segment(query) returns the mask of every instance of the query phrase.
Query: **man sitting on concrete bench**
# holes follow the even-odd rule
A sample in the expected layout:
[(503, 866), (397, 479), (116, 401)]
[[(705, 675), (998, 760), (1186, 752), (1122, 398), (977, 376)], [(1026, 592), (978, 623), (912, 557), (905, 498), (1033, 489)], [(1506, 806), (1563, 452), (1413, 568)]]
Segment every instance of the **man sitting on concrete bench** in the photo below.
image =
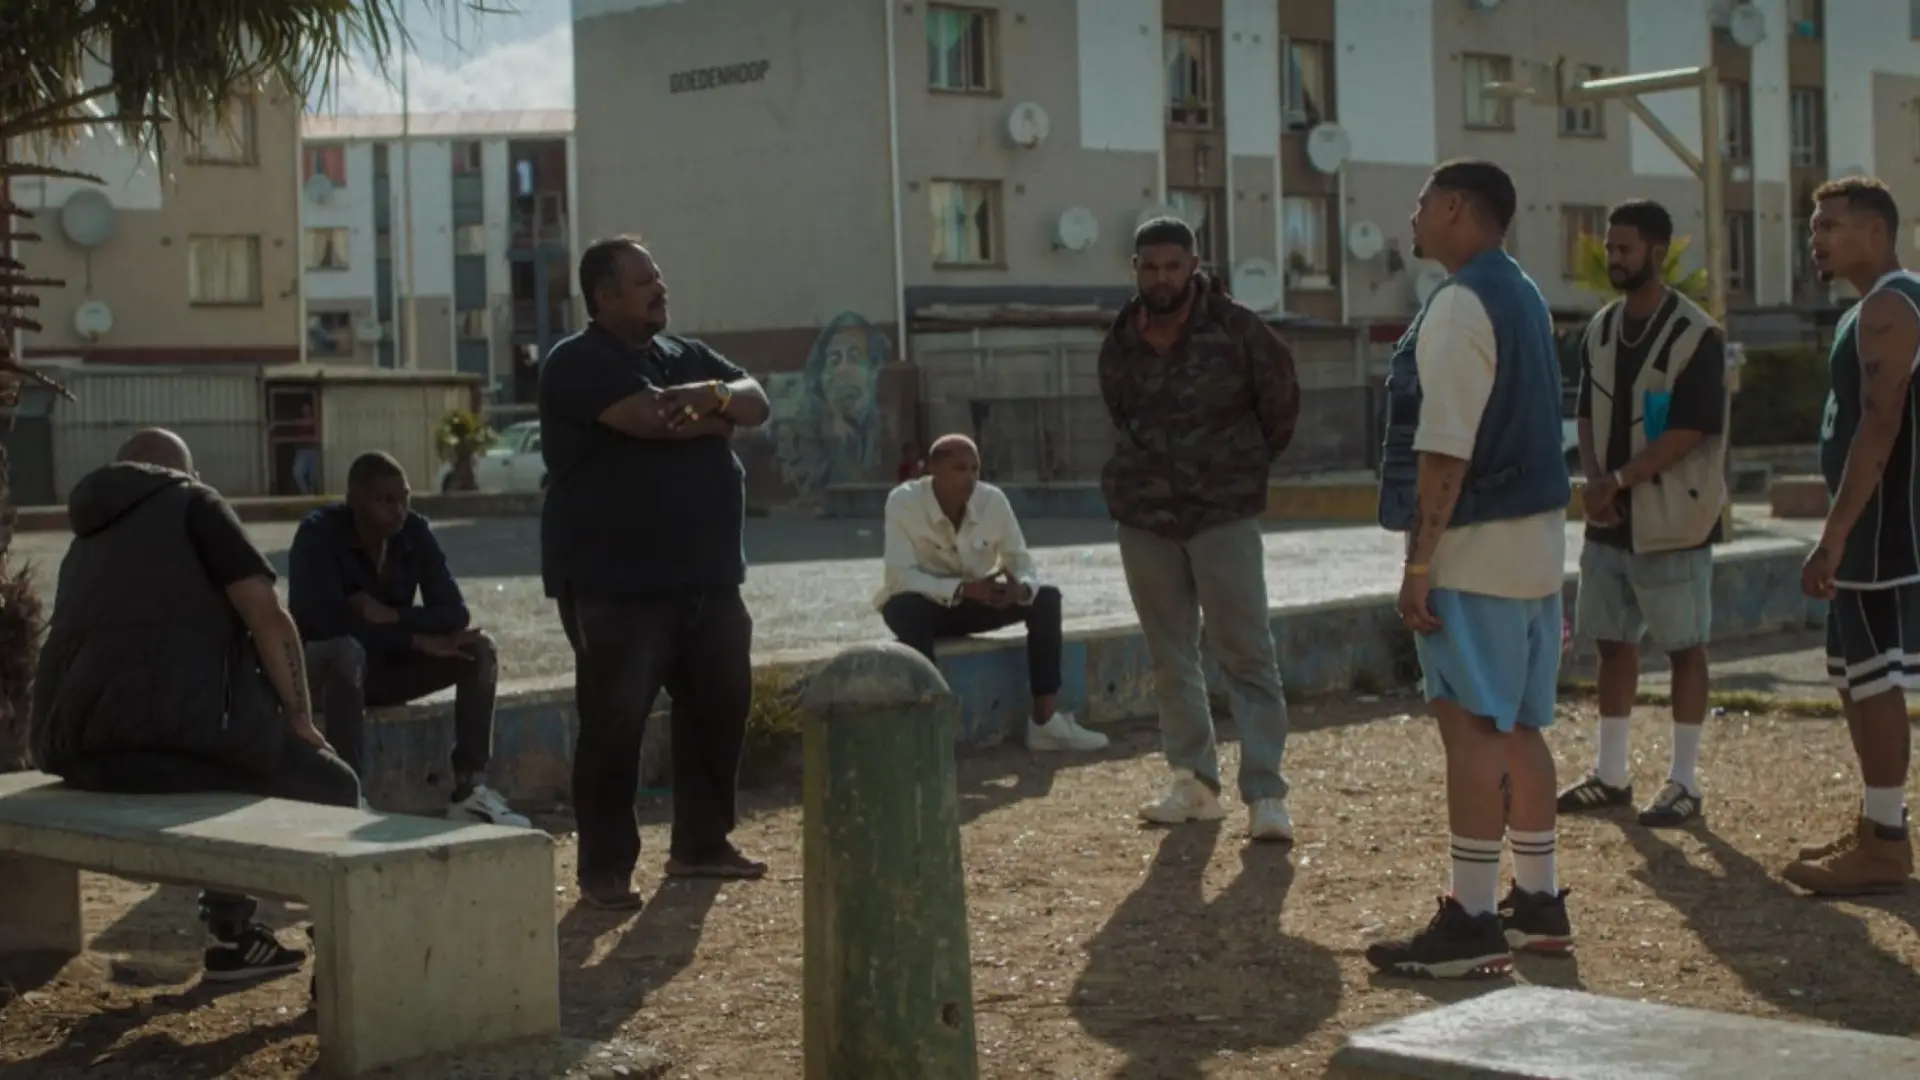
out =
[[(74, 539), (60, 567), (56, 600), (33, 686), (30, 735), (37, 766), (84, 790), (133, 794), (231, 792), (349, 807), (359, 804), (359, 781), (314, 727), (298, 632), (274, 589), (275, 573), (219, 493), (197, 482), (188, 446), (172, 432), (152, 428), (134, 434), (120, 449), (117, 461), (80, 479), (67, 506)], [(256, 904), (244, 896), (207, 892), (201, 895), (201, 915), (218, 943), (205, 951), (205, 979), (234, 981), (297, 970), (306, 953), (281, 945), (270, 928), (255, 921)]]
[(1054, 708), (1062, 677), (1062, 604), (1058, 589), (1040, 584), (1022, 533), (1008, 499), (1000, 489), (979, 480), (981, 460), (973, 440), (954, 433), (936, 440), (929, 449), (923, 475), (893, 489), (885, 507), (884, 582), (874, 602), (897, 639), (932, 660), (936, 641), (1025, 623), (1033, 712), (1025, 728), (1026, 745), (1033, 750), (1097, 750), (1109, 744), (1106, 735), (1083, 728), (1071, 714)]
[(484, 772), (492, 751), (498, 665), (493, 638), (470, 626), (470, 613), (427, 518), (410, 509), (410, 490), (404, 470), (388, 453), (362, 453), (349, 467), (346, 502), (314, 509), (299, 525), (290, 552), (290, 608), (306, 643), (306, 657), (328, 736), (346, 761), (364, 776), (365, 710), (408, 702), (451, 686), (455, 689), (451, 818), (522, 827), (531, 824), (485, 783)]

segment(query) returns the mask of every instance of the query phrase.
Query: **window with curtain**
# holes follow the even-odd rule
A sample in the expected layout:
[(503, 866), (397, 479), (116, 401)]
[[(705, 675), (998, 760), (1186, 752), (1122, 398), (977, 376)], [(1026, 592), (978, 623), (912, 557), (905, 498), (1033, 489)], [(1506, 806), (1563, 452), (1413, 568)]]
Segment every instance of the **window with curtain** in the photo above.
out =
[(345, 228), (329, 227), (325, 228), (310, 228), (306, 230), (306, 268), (310, 271), (343, 271), (349, 268), (348, 244), (349, 240), (349, 230)]
[(261, 300), (259, 261), (260, 237), (248, 235), (195, 236), (188, 239), (190, 303), (205, 305), (235, 305), (258, 304)]
[(1326, 42), (1285, 39), (1282, 48), (1282, 106), (1283, 120), (1288, 130), (1305, 130), (1325, 121), (1334, 120), (1328, 105), (1328, 46)]
[(1216, 223), (1213, 212), (1213, 196), (1209, 191), (1194, 189), (1168, 189), (1168, 204), (1176, 217), (1192, 229), (1196, 237), (1196, 256), (1204, 265), (1217, 266), (1217, 244), (1215, 240)]
[(1571, 205), (1562, 207), (1561, 214), (1563, 251), (1562, 275), (1569, 279), (1577, 277), (1579, 272), (1581, 242), (1585, 237), (1592, 236), (1604, 241), (1608, 227), (1607, 221), (1608, 211), (1606, 207), (1595, 205)]
[(968, 93), (988, 93), (994, 89), (994, 12), (987, 10), (931, 4), (927, 10), (927, 36), (929, 87), (935, 90)]
[(1824, 91), (1817, 87), (1795, 87), (1790, 90), (1790, 161), (1794, 167), (1816, 167), (1824, 163)]
[(1513, 68), (1511, 56), (1480, 54), (1464, 54), (1462, 60), (1464, 106), (1463, 123), (1468, 130), (1511, 130), (1514, 125), (1513, 100), (1487, 92), (1488, 83), (1511, 81)]
[(948, 266), (991, 265), (998, 261), (998, 184), (993, 182), (965, 181), (936, 181), (929, 185), (932, 232), (932, 255), (935, 264)]
[(247, 96), (232, 101), (224, 108), (193, 118), (184, 125), (187, 136), (188, 161), (197, 164), (250, 165), (256, 162), (254, 101)]
[[(1604, 127), (1604, 104), (1599, 101), (1587, 104), (1568, 106), (1561, 109), (1559, 134), (1563, 137), (1603, 138), (1605, 134)], [(1604, 77), (1602, 68), (1597, 65), (1582, 64), (1575, 67), (1574, 79), (1580, 82), (1588, 82)]]
[(336, 188), (345, 186), (347, 178), (344, 146), (336, 145), (311, 146), (303, 151), (303, 183), (318, 175), (325, 175)]
[(1185, 128), (1208, 128), (1212, 127), (1211, 92), (1213, 84), (1212, 65), (1212, 39), (1209, 30), (1168, 28), (1163, 36), (1169, 126)]
[(1329, 250), (1330, 216), (1328, 199), (1318, 196), (1286, 196), (1283, 200), (1283, 238), (1285, 245), (1285, 264), (1294, 284), (1309, 287), (1324, 286), (1331, 282)]

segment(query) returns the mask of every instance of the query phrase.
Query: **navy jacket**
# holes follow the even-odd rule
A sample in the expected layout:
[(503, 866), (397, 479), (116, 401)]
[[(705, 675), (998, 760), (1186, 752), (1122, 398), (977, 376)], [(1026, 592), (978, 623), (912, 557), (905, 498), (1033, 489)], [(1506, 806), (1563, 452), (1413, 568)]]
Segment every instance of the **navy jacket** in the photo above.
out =
[[(1561, 449), (1560, 368), (1549, 310), (1536, 285), (1506, 252), (1496, 249), (1480, 253), (1446, 282), (1470, 289), (1486, 308), (1496, 336), (1497, 364), (1494, 385), (1477, 433), (1473, 455), (1449, 527), (1532, 516), (1567, 504), (1572, 493)], [(1417, 512), (1417, 456), (1412, 447), (1423, 398), (1414, 357), (1424, 308), (1395, 348), (1386, 387), (1379, 520), (1390, 531), (1409, 531)]]
[[(427, 518), (411, 511), (399, 534), (388, 541), (390, 569), (385, 581), (379, 578), (373, 560), (361, 545), (348, 507), (342, 503), (317, 508), (304, 519), (295, 534), (289, 560), (289, 609), (305, 642), (350, 636), (360, 641), (371, 657), (409, 652), (413, 634), (448, 635), (468, 628), (471, 616)], [(379, 625), (359, 618), (348, 605), (349, 598), (360, 592), (399, 612), (399, 622)]]

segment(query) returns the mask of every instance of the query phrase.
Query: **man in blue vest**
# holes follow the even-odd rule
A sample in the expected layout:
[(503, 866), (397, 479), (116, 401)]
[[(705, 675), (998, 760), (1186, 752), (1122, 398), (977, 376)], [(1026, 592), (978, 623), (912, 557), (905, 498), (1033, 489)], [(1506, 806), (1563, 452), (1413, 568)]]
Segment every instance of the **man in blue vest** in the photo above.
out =
[[(1430, 924), (1414, 935), (1369, 946), (1367, 959), (1383, 972), (1449, 978), (1503, 974), (1512, 967), (1512, 948), (1555, 953), (1571, 946), (1571, 931), (1555, 868), (1556, 765), (1541, 733), (1553, 720), (1561, 637), (1566, 511), (1571, 492), (1560, 449), (1559, 366), (1548, 307), (1535, 284), (1502, 249), (1517, 200), (1509, 175), (1489, 161), (1457, 160), (1439, 165), (1422, 189), (1412, 221), (1414, 255), (1438, 261), (1451, 275), (1429, 300), (1395, 350), (1388, 385), (1380, 507), (1382, 526), (1409, 534), (1398, 611), (1414, 636), (1428, 700), (1436, 714), (1446, 754), (1453, 885)], [(1498, 897), (1503, 834), (1512, 849), (1516, 883), (1503, 901)], [(1502, 796), (1502, 778), (1510, 778), (1510, 810)]]

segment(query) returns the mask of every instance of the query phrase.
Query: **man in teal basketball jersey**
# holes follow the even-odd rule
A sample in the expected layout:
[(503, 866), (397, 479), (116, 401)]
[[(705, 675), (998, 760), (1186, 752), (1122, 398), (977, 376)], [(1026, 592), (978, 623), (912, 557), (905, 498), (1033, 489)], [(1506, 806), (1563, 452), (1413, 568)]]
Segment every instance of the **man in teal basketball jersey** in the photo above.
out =
[(1803, 567), (1802, 588), (1810, 596), (1828, 600), (1826, 663), (1843, 703), (1865, 788), (1858, 823), (1831, 844), (1805, 849), (1783, 873), (1787, 880), (1819, 895), (1850, 895), (1900, 889), (1912, 874), (1913, 855), (1905, 820), (1910, 738), (1904, 691), (1920, 685), (1920, 470), (1915, 427), (1920, 401), (1911, 375), (1920, 354), (1920, 278), (1899, 265), (1895, 243), (1901, 219), (1890, 190), (1878, 180), (1858, 176), (1831, 181), (1816, 190), (1811, 227), (1812, 258), (1823, 279), (1847, 281), (1863, 298), (1839, 321), (1830, 354), (1830, 390), (1821, 431), (1821, 463), (1832, 501), (1821, 537)]

